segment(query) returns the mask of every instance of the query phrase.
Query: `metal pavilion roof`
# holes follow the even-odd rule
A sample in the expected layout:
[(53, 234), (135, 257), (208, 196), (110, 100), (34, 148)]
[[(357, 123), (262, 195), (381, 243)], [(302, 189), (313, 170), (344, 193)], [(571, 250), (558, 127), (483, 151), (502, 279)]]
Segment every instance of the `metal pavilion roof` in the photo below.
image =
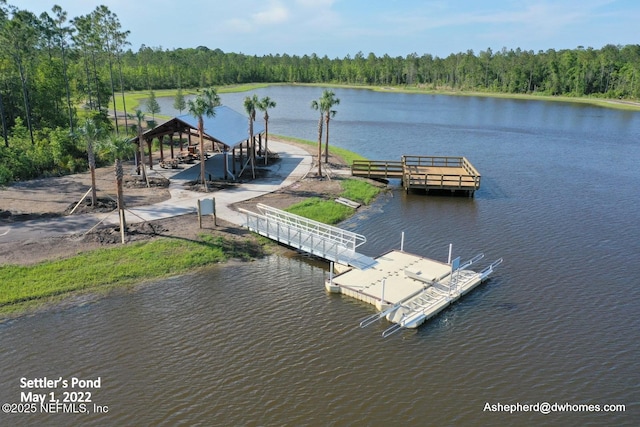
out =
[[(215, 116), (211, 117), (203, 116), (204, 133), (216, 140), (232, 148), (245, 141), (249, 138), (248, 129), (248, 117), (226, 106), (220, 106), (215, 108)], [(198, 119), (188, 114), (175, 117), (197, 130), (198, 128)], [(265, 132), (264, 123), (260, 120), (255, 120), (253, 126), (253, 134), (256, 135)]]
[[(217, 141), (231, 148), (235, 147), (249, 139), (248, 128), (248, 117), (226, 106), (219, 106), (214, 109), (216, 115), (212, 117), (203, 116), (204, 133), (206, 139)], [(177, 132), (180, 128), (183, 132), (187, 128), (191, 128), (197, 134), (198, 124), (198, 119), (188, 114), (184, 114), (173, 118), (143, 133), (143, 139), (148, 140)], [(253, 134), (256, 136), (265, 132), (264, 122), (258, 118), (253, 125)], [(137, 136), (132, 141), (137, 142)]]

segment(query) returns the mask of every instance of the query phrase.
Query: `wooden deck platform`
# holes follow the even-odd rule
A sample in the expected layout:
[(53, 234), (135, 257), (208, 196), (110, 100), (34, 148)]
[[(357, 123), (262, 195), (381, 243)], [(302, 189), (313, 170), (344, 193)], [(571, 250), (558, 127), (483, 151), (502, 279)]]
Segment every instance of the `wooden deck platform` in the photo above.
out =
[(467, 192), (471, 197), (479, 189), (481, 176), (472, 164), (464, 157), (424, 156), (403, 156), (401, 161), (382, 161), (354, 160), (351, 170), (353, 176), (357, 176), (378, 179), (401, 179), (405, 190), (421, 189), (426, 191), (435, 190), (448, 190), (453, 192), (460, 191)]

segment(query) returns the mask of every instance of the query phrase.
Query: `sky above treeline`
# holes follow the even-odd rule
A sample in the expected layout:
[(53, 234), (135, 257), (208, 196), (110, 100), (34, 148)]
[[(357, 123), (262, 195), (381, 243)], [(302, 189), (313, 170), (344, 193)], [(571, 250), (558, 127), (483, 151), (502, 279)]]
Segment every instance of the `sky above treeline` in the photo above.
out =
[(9, 4), (39, 14), (45, 11), (52, 15), (51, 10), (56, 3), (66, 11), (69, 18), (89, 14), (100, 4), (107, 6), (119, 19), (123, 29), (131, 32), (128, 38), (132, 50), (137, 51), (141, 45), (165, 49), (190, 48), (201, 46), (224, 51), (260, 56), (274, 54), (304, 55), (313, 53), (331, 58), (353, 57), (356, 53), (397, 56), (429, 54), (443, 58), (450, 54), (472, 50), (477, 54), (490, 48), (495, 52), (503, 48), (542, 51), (550, 49), (574, 49), (580, 46), (598, 49), (608, 44), (623, 45), (640, 43), (640, 1), (636, 0), (285, 0), (107, 0), (100, 1), (73, 0), (7, 0)]

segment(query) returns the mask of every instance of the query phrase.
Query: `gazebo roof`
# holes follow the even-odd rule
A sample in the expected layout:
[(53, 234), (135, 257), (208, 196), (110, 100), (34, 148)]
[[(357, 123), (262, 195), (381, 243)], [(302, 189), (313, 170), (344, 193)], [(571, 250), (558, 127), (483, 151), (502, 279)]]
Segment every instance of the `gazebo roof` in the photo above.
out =
[[(235, 148), (249, 138), (248, 127), (248, 117), (226, 106), (219, 106), (214, 109), (216, 115), (212, 117), (203, 116), (204, 134), (204, 138), (220, 143), (231, 149)], [(149, 140), (178, 132), (190, 132), (197, 133), (198, 127), (198, 119), (188, 114), (185, 114), (166, 121), (158, 126), (143, 133), (143, 139)], [(255, 120), (253, 126), (253, 132), (255, 136), (265, 132), (264, 123), (260, 120)], [(132, 140), (137, 143), (137, 137)]]

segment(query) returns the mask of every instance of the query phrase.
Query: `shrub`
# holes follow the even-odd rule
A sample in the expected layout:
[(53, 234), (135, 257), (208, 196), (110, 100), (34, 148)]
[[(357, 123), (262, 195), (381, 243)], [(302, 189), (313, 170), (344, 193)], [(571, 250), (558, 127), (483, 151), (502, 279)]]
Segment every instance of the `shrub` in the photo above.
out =
[(13, 180), (13, 176), (11, 172), (4, 164), (0, 164), (0, 186), (4, 186), (12, 182)]

